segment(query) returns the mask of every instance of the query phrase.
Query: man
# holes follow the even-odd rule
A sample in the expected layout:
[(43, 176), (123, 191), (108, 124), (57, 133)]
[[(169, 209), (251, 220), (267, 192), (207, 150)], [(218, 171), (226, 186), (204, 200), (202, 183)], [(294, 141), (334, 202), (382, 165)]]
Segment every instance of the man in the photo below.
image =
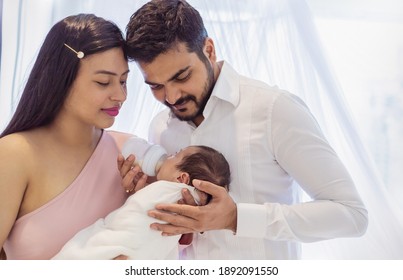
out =
[[(189, 145), (204, 145), (213, 147), (223, 153), (230, 163), (232, 178), (229, 195), (220, 187), (208, 182), (202, 182), (194, 186), (212, 195), (212, 201), (207, 206), (197, 206), (178, 204), (161, 204), (148, 214), (169, 224), (155, 223), (150, 226), (166, 235), (197, 232), (191, 245), (184, 249), (183, 258), (198, 259), (300, 259), (300, 242), (310, 242), (342, 237), (361, 236), (366, 230), (368, 221), (367, 212), (346, 169), (323, 135), (317, 123), (303, 102), (294, 95), (249, 78), (241, 76), (226, 62), (216, 60), (214, 41), (208, 36), (199, 13), (184, 0), (152, 0), (133, 14), (127, 27), (128, 54), (137, 64), (156, 99), (170, 108), (155, 117), (150, 128), (150, 140), (164, 146), (167, 151), (173, 153)], [(124, 187), (130, 189), (135, 173), (126, 171), (131, 162), (126, 161), (120, 172), (124, 175)], [(312, 198), (311, 202), (302, 203), (299, 199), (301, 188)], [(186, 202), (190, 201), (188, 193), (184, 192)]]

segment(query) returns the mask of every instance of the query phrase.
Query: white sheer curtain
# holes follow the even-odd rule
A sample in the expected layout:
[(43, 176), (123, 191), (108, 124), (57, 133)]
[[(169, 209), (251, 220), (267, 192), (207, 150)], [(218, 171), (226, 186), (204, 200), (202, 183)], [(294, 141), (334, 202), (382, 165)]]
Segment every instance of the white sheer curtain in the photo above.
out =
[[(215, 41), (218, 57), (227, 60), (241, 73), (259, 79), (288, 90), (300, 96), (308, 105), (317, 119), (332, 145), (348, 167), (369, 210), (370, 224), (365, 237), (340, 239), (309, 244), (304, 244), (303, 258), (310, 259), (403, 259), (403, 223), (401, 211), (391, 197), (380, 178), (371, 158), (358, 134), (341, 90), (324, 53), (309, 8), (303, 0), (267, 0), (257, 1), (229, 0), (189, 0), (202, 14), (209, 34)], [(3, 35), (7, 37), (7, 46), (3, 36), (3, 54), (2, 69), (8, 69), (6, 75), (2, 70), (0, 98), (0, 108), (3, 113), (0, 120), (0, 128), (5, 125), (15, 107), (20, 92), (36, 52), (45, 34), (52, 24), (67, 15), (82, 12), (91, 12), (114, 21), (123, 29), (132, 13), (146, 1), (115, 1), (111, 0), (93, 1), (67, 1), (57, 0), (21, 1), (5, 0), (3, 11), (4, 12)], [(147, 137), (149, 120), (163, 107), (155, 101), (145, 85), (135, 65), (132, 63), (129, 84), (129, 97), (113, 129), (131, 132), (143, 137)]]

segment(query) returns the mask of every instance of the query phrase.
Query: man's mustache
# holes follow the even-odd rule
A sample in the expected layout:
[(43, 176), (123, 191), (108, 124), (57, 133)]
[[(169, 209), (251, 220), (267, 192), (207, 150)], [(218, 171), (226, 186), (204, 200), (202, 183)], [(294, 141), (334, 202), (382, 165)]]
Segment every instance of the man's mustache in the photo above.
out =
[(171, 104), (166, 101), (164, 101), (165, 105), (169, 107), (171, 107), (182, 104), (183, 103), (189, 101), (195, 101), (193, 102), (197, 103), (197, 101), (195, 97), (193, 96), (184, 96), (186, 97), (182, 97), (177, 100), (174, 104)]

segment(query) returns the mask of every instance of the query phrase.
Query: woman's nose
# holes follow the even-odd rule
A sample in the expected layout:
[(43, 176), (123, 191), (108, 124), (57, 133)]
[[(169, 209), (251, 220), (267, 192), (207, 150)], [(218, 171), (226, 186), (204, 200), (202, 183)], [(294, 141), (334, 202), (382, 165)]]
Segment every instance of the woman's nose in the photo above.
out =
[(127, 96), (127, 91), (126, 84), (123, 85), (119, 83), (119, 87), (118, 85), (114, 90), (113, 97), (112, 95), (112, 100), (123, 102), (126, 100)]

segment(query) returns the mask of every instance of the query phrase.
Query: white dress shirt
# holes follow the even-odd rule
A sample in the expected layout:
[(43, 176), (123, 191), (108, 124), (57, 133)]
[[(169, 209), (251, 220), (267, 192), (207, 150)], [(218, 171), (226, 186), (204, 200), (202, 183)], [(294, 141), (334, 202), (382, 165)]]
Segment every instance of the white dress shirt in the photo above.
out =
[[(150, 129), (150, 141), (161, 145), (167, 149), (169, 154), (189, 145), (207, 145), (220, 151), (230, 163), (232, 178), (229, 190), (231, 196), (237, 204), (237, 230), (235, 235), (230, 231), (225, 230), (209, 231), (195, 237), (193, 243), (182, 252), (182, 257), (190, 259), (300, 259), (300, 242), (310, 242), (342, 237), (360, 236), (365, 232), (367, 225), (367, 212), (345, 167), (326, 140), (318, 124), (304, 103), (297, 97), (276, 87), (271, 87), (261, 82), (241, 76), (226, 62), (221, 62), (222, 67), (218, 80), (203, 113), (205, 120), (196, 128), (192, 122), (179, 121), (167, 110), (161, 112), (153, 120)], [(311, 197), (312, 201), (301, 202), (302, 189)]]

